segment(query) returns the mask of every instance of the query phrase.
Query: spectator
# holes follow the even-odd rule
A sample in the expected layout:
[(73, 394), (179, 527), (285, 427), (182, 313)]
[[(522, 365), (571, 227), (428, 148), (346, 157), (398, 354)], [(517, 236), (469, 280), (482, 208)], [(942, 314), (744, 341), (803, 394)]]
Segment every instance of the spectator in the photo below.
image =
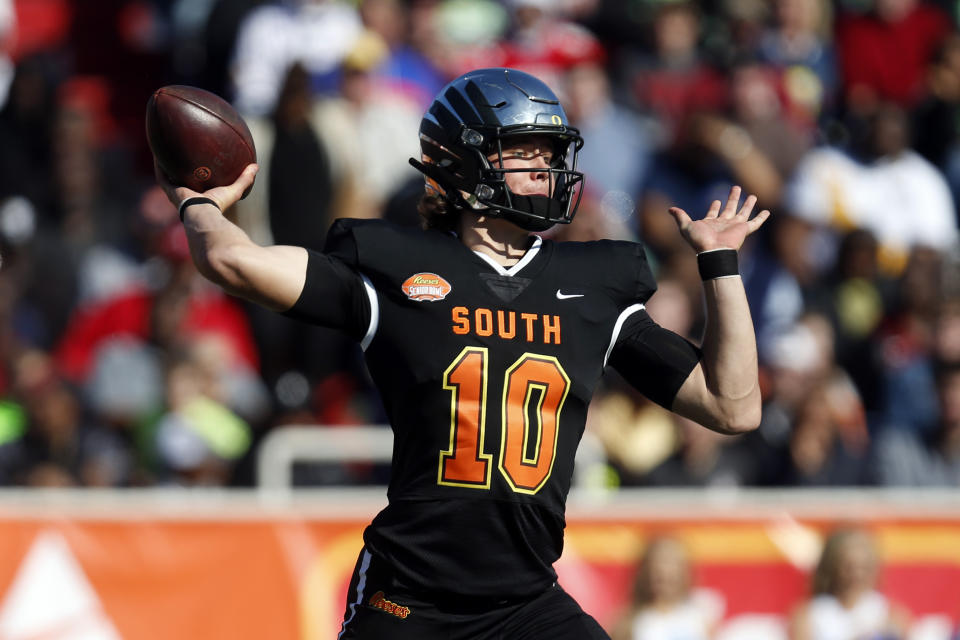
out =
[(606, 58), (606, 53), (602, 45), (591, 32), (566, 18), (557, 3), (546, 0), (508, 0), (512, 13), (512, 28), (502, 45), (504, 56), (502, 62), (492, 66), (502, 66), (521, 69), (540, 78), (550, 86), (563, 86), (562, 74), (580, 64), (602, 64)]
[(270, 168), (267, 176), (269, 223), (273, 241), (282, 244), (298, 243), (317, 251), (323, 247), (327, 229), (332, 221), (334, 184), (330, 156), (310, 119), (315, 102), (310, 90), (308, 74), (302, 64), (296, 63), (289, 68), (272, 117), (273, 137), (271, 148), (259, 150), (267, 156), (262, 163)]
[[(761, 466), (761, 482), (776, 484), (788, 481), (785, 477), (790, 467), (791, 445), (795, 438), (794, 429), (811, 398), (827, 380), (836, 377), (837, 381), (843, 380), (842, 373), (837, 371), (834, 359), (832, 337), (829, 331), (829, 323), (820, 315), (808, 314), (800, 317), (795, 323), (771, 335), (761, 357), (762, 366), (768, 381), (764, 398), (763, 416), (759, 428), (748, 444), (754, 451), (753, 457)], [(831, 448), (834, 441), (832, 433), (829, 442)]]
[(600, 214), (611, 219), (606, 226), (623, 227), (631, 224), (653, 150), (658, 143), (652, 122), (644, 120), (614, 100), (611, 83), (603, 67), (595, 63), (583, 63), (572, 68), (566, 75), (567, 114), (584, 137), (594, 142), (584, 147), (579, 158), (579, 165), (586, 175), (586, 197), (599, 203)]
[(649, 471), (643, 481), (649, 486), (672, 487), (737, 487), (757, 484), (760, 477), (760, 465), (753, 452), (748, 445), (749, 441), (739, 437), (733, 439), (703, 428), (694, 422), (682, 418), (673, 420), (678, 434), (676, 438), (678, 445), (675, 452), (660, 464)]
[[(918, 152), (943, 171), (949, 184), (955, 203), (960, 201), (960, 129), (956, 124), (960, 108), (960, 34), (952, 33), (944, 41), (926, 74), (926, 97), (912, 112), (915, 137), (914, 145)], [(956, 222), (960, 226), (960, 216)]]
[[(728, 74), (730, 91), (730, 106), (728, 116), (730, 124), (741, 128), (751, 143), (756, 145), (761, 153), (753, 157), (753, 163), (743, 168), (742, 174), (762, 172), (770, 172), (770, 164), (778, 175), (765, 178), (766, 189), (763, 195), (770, 206), (779, 206), (782, 185), (793, 172), (802, 157), (812, 144), (812, 137), (809, 131), (795, 115), (791, 113), (792, 105), (782, 97), (789, 77), (775, 67), (753, 59), (748, 58), (733, 64)], [(769, 163), (760, 162), (762, 158), (768, 159)]]
[(792, 115), (799, 116), (809, 123), (816, 123), (824, 108), (829, 109), (835, 105), (839, 79), (836, 58), (831, 41), (831, 26), (832, 10), (830, 0), (775, 0), (775, 23), (765, 30), (761, 37), (758, 49), (760, 59), (781, 69), (783, 76), (783, 87), (789, 104), (800, 112), (792, 111)]
[(853, 229), (841, 238), (835, 270), (826, 275), (820, 298), (811, 304), (822, 306), (832, 321), (836, 335), (837, 363), (849, 373), (862, 398), (867, 412), (876, 415), (882, 405), (882, 365), (873, 340), (887, 312), (895, 306), (896, 282), (879, 271), (877, 242), (872, 233), (865, 229)]
[(890, 428), (878, 437), (874, 465), (878, 472), (880, 483), (886, 486), (927, 486), (960, 487), (960, 362), (942, 364), (936, 371), (935, 381), (940, 414), (933, 430), (928, 435), (905, 429)]
[(832, 533), (827, 539), (812, 578), (811, 597), (797, 609), (792, 620), (792, 639), (797, 640), (859, 640), (865, 638), (875, 638), (879, 640), (896, 640), (905, 638), (909, 616), (908, 612), (878, 591), (879, 558), (873, 540), (865, 531), (858, 529), (842, 529)]
[(296, 62), (301, 62), (311, 78), (310, 86), (317, 92), (332, 91), (335, 86), (335, 72), (360, 35), (362, 25), (356, 9), (342, 0), (276, 0), (269, 4), (257, 7), (245, 17), (241, 25), (231, 67), (235, 105), (244, 115), (263, 116), (274, 109), (287, 70)]
[(206, 485), (221, 486), (229, 484), (234, 463), (248, 450), (251, 437), (249, 426), (231, 411), (215, 400), (217, 381), (190, 354), (174, 359), (167, 370), (167, 411), (157, 420), (155, 442), (161, 482), (188, 485)]
[(696, 4), (691, 2), (661, 3), (656, 9), (652, 25), (653, 52), (633, 51), (624, 64), (628, 84), (638, 108), (651, 114), (664, 130), (664, 138), (670, 145), (680, 134), (693, 112), (715, 110), (722, 107), (726, 99), (726, 88), (721, 75), (706, 62), (700, 50), (701, 16)]
[(716, 627), (722, 617), (724, 605), (719, 595), (709, 591), (693, 588), (693, 573), (687, 551), (678, 540), (668, 537), (658, 537), (650, 541), (646, 546), (637, 571), (631, 608), (619, 622), (612, 636), (613, 640), (662, 640), (668, 638), (682, 638), (686, 640), (707, 640), (713, 636)]
[(831, 230), (836, 234), (854, 228), (865, 228), (872, 231), (880, 244), (881, 270), (893, 276), (902, 271), (911, 248), (920, 245), (943, 251), (953, 246), (958, 236), (953, 200), (944, 177), (927, 161), (908, 147), (909, 135), (906, 113), (896, 105), (886, 104), (877, 108), (868, 119), (868, 129), (850, 154), (836, 147), (820, 147), (810, 151), (800, 164), (787, 195), (786, 205), (790, 212)]
[(782, 486), (839, 486), (864, 485), (869, 483), (866, 449), (867, 442), (862, 408), (854, 390), (835, 379), (817, 387), (804, 398), (795, 415), (785, 458), (778, 466), (779, 474), (772, 482)]
[(360, 6), (361, 17), (366, 28), (381, 38), (388, 50), (385, 60), (374, 68), (375, 79), (382, 91), (393, 93), (406, 102), (411, 102), (425, 110), (434, 95), (445, 85), (445, 76), (433, 62), (411, 42), (411, 16), (401, 0), (364, 0)]
[(134, 338), (167, 349), (175, 347), (190, 337), (210, 332), (222, 335), (230, 345), (231, 361), (258, 368), (259, 356), (250, 333), (248, 322), (236, 303), (221, 293), (210, 289), (197, 280), (199, 275), (187, 258), (186, 240), (181, 229), (173, 226), (165, 233), (170, 271), (168, 280), (157, 290), (141, 287), (123, 290), (108, 298), (76, 310), (56, 350), (58, 366), (70, 380), (81, 384), (91, 372), (101, 347), (115, 339)]
[(271, 0), (214, 0), (204, 23), (200, 45), (203, 49), (201, 67), (197, 84), (221, 96), (229, 96), (231, 92), (230, 71), (231, 58), (235, 49), (240, 30), (246, 17), (251, 11)]
[(331, 169), (339, 187), (336, 191), (332, 217), (380, 217), (384, 204), (391, 194), (416, 172), (409, 166), (408, 159), (419, 155), (417, 138), (408, 134), (411, 129), (417, 130), (422, 114), (421, 107), (380, 82), (374, 72), (385, 60), (389, 52), (383, 40), (373, 32), (365, 32), (343, 61), (339, 93), (315, 102), (309, 120), (324, 144), (331, 162)]
[(933, 366), (936, 359), (934, 349), (937, 318), (941, 302), (944, 261), (942, 255), (929, 248), (918, 248), (912, 252), (905, 269), (899, 280), (895, 306), (886, 316), (874, 336), (874, 343), (880, 354), (876, 358), (882, 393), (878, 421), (883, 425), (930, 433), (936, 422), (936, 397), (933, 380)]
[(13, 467), (0, 472), (0, 476), (12, 476), (17, 483), (32, 486), (121, 486), (127, 483), (133, 466), (132, 450), (126, 434), (107, 429), (85, 416), (79, 395), (57, 376), (50, 358), (42, 351), (26, 351), (16, 361), (14, 388), (25, 409), (26, 428), (20, 439), (6, 445), (17, 452), (7, 460)]
[(844, 12), (839, 17), (836, 34), (845, 103), (854, 114), (871, 114), (884, 102), (888, 101), (905, 108), (914, 107), (923, 96), (924, 74), (937, 49), (951, 29), (950, 17), (935, 5), (924, 0), (874, 0), (871, 12), (863, 14)]
[(53, 133), (56, 110), (56, 97), (62, 71), (51, 56), (39, 54), (20, 61), (15, 68), (4, 105), (0, 110), (0, 135), (5, 142), (0, 147), (0, 198), (15, 196), (25, 197), (46, 219), (55, 208), (53, 170)]

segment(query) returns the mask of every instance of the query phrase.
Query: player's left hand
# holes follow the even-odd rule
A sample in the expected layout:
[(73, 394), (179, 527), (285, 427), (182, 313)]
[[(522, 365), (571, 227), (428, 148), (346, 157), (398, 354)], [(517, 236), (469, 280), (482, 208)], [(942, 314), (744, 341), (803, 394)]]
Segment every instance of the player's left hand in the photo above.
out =
[(771, 213), (767, 210), (760, 211), (752, 220), (750, 216), (757, 200), (756, 196), (750, 194), (738, 210), (741, 191), (740, 186), (732, 186), (726, 204), (721, 207), (719, 199), (712, 202), (704, 219), (693, 221), (684, 210), (677, 207), (671, 207), (669, 211), (676, 221), (682, 235), (697, 253), (714, 249), (727, 248), (738, 250), (742, 245), (746, 237), (760, 228)]

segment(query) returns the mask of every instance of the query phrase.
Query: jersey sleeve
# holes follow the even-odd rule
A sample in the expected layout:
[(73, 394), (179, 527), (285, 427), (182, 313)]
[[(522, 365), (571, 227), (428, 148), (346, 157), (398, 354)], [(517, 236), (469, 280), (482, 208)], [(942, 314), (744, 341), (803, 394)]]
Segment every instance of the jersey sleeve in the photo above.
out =
[(658, 405), (670, 409), (676, 394), (700, 359), (701, 351), (689, 341), (674, 332), (659, 326), (644, 309), (628, 316), (611, 352), (609, 362), (632, 386)]
[(302, 292), (296, 303), (284, 315), (301, 321), (343, 331), (359, 341), (366, 333), (371, 313), (371, 304), (362, 277), (355, 269), (334, 255), (308, 250), (308, 260), (306, 278)]
[(610, 290), (611, 297), (622, 308), (638, 303), (645, 303), (657, 289), (656, 281), (649, 266), (643, 244), (619, 241), (601, 241), (596, 243), (600, 249), (600, 256), (597, 260), (597, 264), (606, 265), (607, 271), (602, 279)]

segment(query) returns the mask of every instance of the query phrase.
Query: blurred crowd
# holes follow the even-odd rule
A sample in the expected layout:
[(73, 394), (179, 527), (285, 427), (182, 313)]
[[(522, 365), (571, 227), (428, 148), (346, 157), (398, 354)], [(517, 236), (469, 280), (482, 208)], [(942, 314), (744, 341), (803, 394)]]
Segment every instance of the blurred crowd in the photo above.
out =
[[(665, 209), (675, 204), (698, 216), (737, 183), (774, 216), (741, 252), (741, 264), (758, 338), (765, 408), (759, 430), (736, 438), (717, 435), (666, 411), (633, 392), (611, 371), (591, 408), (588, 431), (605, 453), (596, 481), (606, 486), (960, 486), (960, 28), (960, 2), (926, 0), (0, 0), (0, 485), (61, 486), (250, 485), (258, 447), (270, 430), (289, 423), (337, 428), (385, 422), (356, 346), (335, 332), (305, 325), (228, 297), (197, 275), (175, 212), (156, 186), (142, 118), (150, 93), (164, 84), (198, 85), (228, 98), (246, 118), (255, 139), (261, 171), (251, 195), (227, 213), (257, 241), (322, 248), (327, 228), (336, 217), (377, 217), (415, 226), (423, 179), (406, 161), (419, 153), (417, 133), (422, 112), (445, 82), (474, 67), (508, 66), (534, 73), (556, 89), (586, 143), (579, 160), (587, 182), (575, 223), (547, 232), (557, 239), (623, 238), (643, 241), (660, 286), (647, 308), (659, 323), (699, 342), (705, 319), (696, 261)], [(374, 468), (355, 464), (314, 475), (328, 482), (369, 482)]]
[(809, 576), (809, 587), (786, 616), (746, 615), (737, 620), (725, 619), (726, 601), (721, 591), (698, 584), (698, 570), (681, 538), (668, 534), (659, 534), (646, 541), (636, 571), (630, 604), (621, 614), (611, 634), (614, 640), (659, 640), (665, 638), (683, 638), (687, 640), (704, 640), (734, 638), (762, 638), (766, 640), (847, 640), (957, 639), (960, 635), (947, 618), (914, 615), (905, 604), (885, 594), (884, 587), (889, 588), (890, 580), (883, 577), (884, 564), (875, 535), (867, 529), (847, 525), (825, 532), (822, 540), (815, 533), (817, 552), (803, 572)]

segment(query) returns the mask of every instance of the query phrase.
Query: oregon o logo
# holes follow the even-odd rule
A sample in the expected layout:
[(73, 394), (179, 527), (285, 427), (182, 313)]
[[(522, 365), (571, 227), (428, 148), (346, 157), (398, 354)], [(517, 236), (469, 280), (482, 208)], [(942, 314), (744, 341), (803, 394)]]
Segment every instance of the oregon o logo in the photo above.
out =
[(562, 125), (562, 117), (556, 114), (552, 114), (554, 115), (551, 115), (551, 122), (555, 125)]
[(209, 180), (212, 174), (210, 169), (205, 166), (200, 166), (195, 169), (193, 173), (194, 178), (202, 182)]

